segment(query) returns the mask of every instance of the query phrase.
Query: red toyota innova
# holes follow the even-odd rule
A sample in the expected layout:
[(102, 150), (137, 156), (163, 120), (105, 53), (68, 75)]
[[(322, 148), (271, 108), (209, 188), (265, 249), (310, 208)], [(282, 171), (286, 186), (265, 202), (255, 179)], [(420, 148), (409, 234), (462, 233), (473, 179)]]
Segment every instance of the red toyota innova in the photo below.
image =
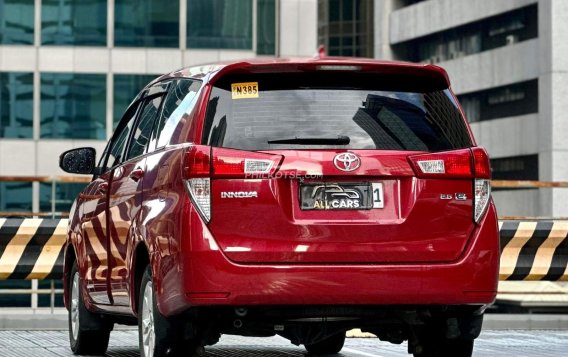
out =
[(328, 57), (319, 59), (265, 59), (188, 68), (162, 76), (146, 86), (130, 104), (97, 164), (94, 148), (73, 149), (62, 154), (59, 165), (67, 172), (93, 175), (92, 181), (77, 198), (72, 208), (65, 255), (65, 302), (69, 312), (70, 348), (77, 354), (104, 354), (114, 324), (138, 324), (141, 356), (147, 357), (203, 354), (204, 346), (215, 344), (223, 333), (250, 336), (282, 336), (314, 355), (337, 353), (342, 349), (346, 331), (356, 327), (396, 344), (408, 341), (408, 352), (418, 356), (470, 356), (482, 326), (483, 312), (496, 296), (499, 251), (497, 218), (490, 194), (490, 166), (486, 150), (477, 146), (443, 69), (432, 65)]

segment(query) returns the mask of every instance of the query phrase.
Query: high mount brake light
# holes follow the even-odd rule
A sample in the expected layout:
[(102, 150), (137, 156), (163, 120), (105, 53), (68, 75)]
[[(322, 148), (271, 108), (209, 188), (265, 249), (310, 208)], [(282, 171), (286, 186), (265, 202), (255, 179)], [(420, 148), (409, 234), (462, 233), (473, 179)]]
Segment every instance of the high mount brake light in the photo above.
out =
[(414, 169), (416, 176), (420, 178), (472, 178), (474, 195), (473, 206), (473, 219), (475, 223), (478, 223), (486, 211), (490, 202), (491, 196), (491, 186), (490, 181), (491, 175), (490, 162), (486, 151), (480, 147), (476, 147), (469, 149), (465, 149), (446, 152), (433, 153), (412, 155), (408, 158)]

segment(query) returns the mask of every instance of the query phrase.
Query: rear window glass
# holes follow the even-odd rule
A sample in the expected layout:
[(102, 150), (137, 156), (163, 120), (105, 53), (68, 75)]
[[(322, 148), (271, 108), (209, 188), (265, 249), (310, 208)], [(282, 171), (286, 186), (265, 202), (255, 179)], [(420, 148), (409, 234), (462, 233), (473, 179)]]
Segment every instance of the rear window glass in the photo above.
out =
[(333, 80), (333, 74), (316, 78), (294, 74), (286, 75), (263, 75), (232, 77), (219, 81), (211, 92), (202, 142), (215, 147), (226, 147), (247, 150), (296, 149), (328, 149), (335, 148), (394, 150), (442, 151), (470, 147), (471, 140), (463, 119), (450, 92), (446, 89), (435, 88), (431, 90), (421, 82), (414, 88), (411, 82), (406, 86), (391, 79), (387, 81), (367, 76), (358, 81), (357, 74)]

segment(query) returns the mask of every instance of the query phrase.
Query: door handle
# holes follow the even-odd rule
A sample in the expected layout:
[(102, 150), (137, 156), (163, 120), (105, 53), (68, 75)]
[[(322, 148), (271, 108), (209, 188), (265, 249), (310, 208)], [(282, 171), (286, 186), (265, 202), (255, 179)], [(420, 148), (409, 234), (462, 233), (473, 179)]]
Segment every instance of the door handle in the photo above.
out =
[(108, 189), (108, 182), (103, 182), (98, 185), (96, 193), (97, 192), (99, 194), (103, 194), (103, 195), (107, 193)]
[(140, 168), (137, 168), (131, 172), (129, 176), (132, 180), (137, 182), (138, 181), (144, 176), (144, 170)]

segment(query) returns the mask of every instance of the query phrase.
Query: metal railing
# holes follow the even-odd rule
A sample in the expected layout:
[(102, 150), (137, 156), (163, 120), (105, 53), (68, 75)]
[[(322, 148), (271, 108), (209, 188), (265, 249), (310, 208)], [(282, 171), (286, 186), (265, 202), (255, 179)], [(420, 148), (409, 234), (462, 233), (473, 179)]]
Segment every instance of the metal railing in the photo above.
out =
[(16, 216), (41, 217), (49, 217), (54, 218), (57, 216), (64, 217), (68, 216), (69, 212), (56, 212), (56, 185), (59, 183), (88, 183), (92, 180), (90, 176), (0, 176), (0, 182), (26, 182), (51, 183), (51, 203), (50, 201), (51, 208), (50, 212), (17, 211), (0, 211), (0, 217)]
[(38, 304), (38, 295), (50, 295), (50, 301), (49, 308), (51, 313), (53, 314), (55, 310), (55, 300), (56, 296), (64, 293), (63, 289), (56, 289), (55, 286), (54, 280), (50, 280), (50, 289), (38, 289), (38, 279), (31, 280), (31, 288), (29, 289), (14, 288), (10, 289), (0, 289), (0, 295), (31, 295), (31, 309), (34, 310), (40, 308)]

